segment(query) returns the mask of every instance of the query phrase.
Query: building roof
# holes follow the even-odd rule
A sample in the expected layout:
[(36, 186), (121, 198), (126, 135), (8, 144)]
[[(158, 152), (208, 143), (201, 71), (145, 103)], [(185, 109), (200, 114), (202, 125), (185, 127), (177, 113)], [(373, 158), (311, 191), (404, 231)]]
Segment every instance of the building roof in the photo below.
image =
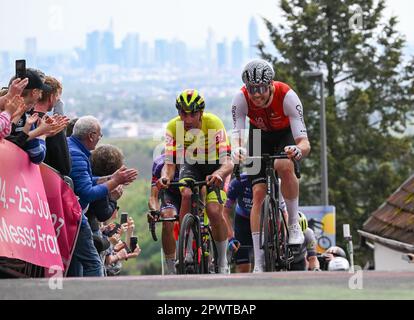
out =
[(407, 244), (414, 245), (414, 175), (413, 175), (408, 179), (375, 211), (370, 216), (363, 226), (363, 231), (388, 239), (395, 240)]

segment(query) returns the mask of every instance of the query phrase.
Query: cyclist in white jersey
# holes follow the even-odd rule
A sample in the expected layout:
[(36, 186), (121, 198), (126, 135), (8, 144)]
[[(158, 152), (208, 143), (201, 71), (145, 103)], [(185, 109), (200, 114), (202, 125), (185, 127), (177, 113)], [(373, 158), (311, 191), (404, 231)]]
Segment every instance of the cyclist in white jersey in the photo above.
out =
[[(233, 126), (232, 143), (232, 155), (235, 162), (243, 160), (246, 151), (243, 147), (243, 133), (246, 117), (250, 119), (249, 138), (249, 156), (258, 156), (266, 153), (273, 154), (285, 151), (289, 158), (300, 160), (309, 154), (310, 146), (304, 121), (302, 104), (296, 93), (285, 83), (273, 81), (275, 73), (271, 65), (267, 61), (256, 59), (247, 64), (242, 73), (242, 79), (245, 85), (235, 96), (232, 103)], [(286, 160), (276, 160), (275, 167), (282, 182), (281, 187), (282, 193), (286, 203), (289, 216), (288, 226), (290, 235), (289, 244), (298, 246), (304, 242), (304, 236), (298, 222), (299, 190), (299, 182), (294, 173), (294, 167), (292, 161)], [(251, 212), (251, 225), (253, 244), (255, 256), (255, 265), (254, 272), (263, 272), (264, 264), (264, 253), (259, 244), (260, 230), (259, 222), (261, 209), (266, 193), (265, 165), (262, 161), (259, 173), (250, 177), (253, 188), (253, 204)], [(261, 134), (261, 141), (254, 141), (254, 129)], [(262, 151), (258, 154), (253, 154), (254, 145), (260, 145)]]

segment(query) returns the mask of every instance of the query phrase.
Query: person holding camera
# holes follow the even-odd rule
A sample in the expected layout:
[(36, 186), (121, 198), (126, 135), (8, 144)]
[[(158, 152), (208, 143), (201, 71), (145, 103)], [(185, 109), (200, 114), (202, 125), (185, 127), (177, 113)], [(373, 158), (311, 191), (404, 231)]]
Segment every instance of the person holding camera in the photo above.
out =
[(115, 189), (121, 185), (127, 185), (133, 182), (137, 177), (138, 171), (134, 169), (128, 169), (123, 165), (110, 176), (98, 177), (93, 175), (92, 172), (90, 159), (91, 153), (95, 148), (102, 136), (100, 123), (97, 119), (91, 116), (80, 117), (73, 129), (73, 133), (68, 139), (68, 145), (70, 152), (72, 163), (72, 167), (70, 175), (74, 184), (74, 192), (79, 198), (79, 202), (83, 210), (81, 226), (68, 274), (70, 276), (103, 276), (103, 268), (101, 260), (94, 245), (93, 240), (92, 231), (85, 214), (88, 210), (89, 204), (100, 199), (104, 199)]
[(345, 271), (349, 269), (349, 263), (345, 251), (341, 247), (337, 246), (333, 246), (328, 248), (325, 252), (317, 256), (319, 262), (322, 270), (329, 271)]
[[(112, 251), (106, 251), (109, 249), (108, 236), (111, 239), (116, 231), (122, 236), (122, 232), (126, 232), (127, 236), (126, 242), (130, 247), (130, 238), (132, 235), (134, 227), (132, 217), (132, 233), (127, 231), (131, 229), (130, 224), (128, 221), (121, 226), (120, 225), (110, 224), (110, 227), (105, 229), (105, 234), (100, 231), (100, 223), (117, 218), (118, 212), (117, 202), (123, 195), (124, 185), (119, 185), (114, 189), (105, 197), (90, 203), (89, 208), (86, 214), (90, 226), (93, 233), (95, 246), (101, 256), (102, 260), (105, 265), (106, 272), (106, 265), (110, 265), (115, 264), (121, 257), (126, 258), (129, 256), (124, 256), (122, 252), (117, 256), (113, 256), (111, 261), (106, 262), (108, 256), (111, 256)], [(121, 150), (115, 146), (111, 145), (101, 145), (92, 152), (90, 159), (92, 170), (92, 174), (95, 176), (105, 177), (102, 180), (110, 178), (116, 171), (123, 166), (124, 161), (124, 157)], [(108, 243), (108, 245), (101, 245), (101, 243)], [(115, 251), (121, 251), (122, 248)], [(134, 257), (134, 254), (129, 257)]]
[[(107, 179), (124, 165), (124, 157), (121, 150), (118, 147), (110, 145), (101, 145), (92, 151), (90, 158), (91, 167), (93, 176), (98, 177), (105, 177), (101, 180)], [(119, 185), (105, 196), (97, 200), (90, 203), (88, 210), (86, 213), (87, 218), (93, 232), (96, 234), (99, 229), (99, 222), (104, 222), (111, 219), (117, 207), (117, 201), (123, 196), (123, 185)]]
[[(138, 257), (141, 252), (141, 249), (138, 244), (138, 238), (133, 236), (135, 228), (134, 220), (129, 216), (127, 223), (119, 224), (110, 223), (103, 231), (103, 237), (107, 237), (112, 245), (103, 254), (104, 258), (105, 274), (108, 276), (112, 276), (119, 275), (122, 268), (122, 261)], [(123, 233), (126, 233), (126, 240), (125, 242), (121, 240)], [(112, 217), (113, 219), (117, 219), (117, 210)]]
[(7, 95), (18, 95), (22, 97), (26, 108), (19, 108), (19, 112), (14, 113), (12, 120), (12, 129), (10, 134), (6, 139), (18, 146), (26, 152), (33, 163), (38, 164), (44, 160), (46, 153), (45, 139), (44, 135), (54, 128), (54, 122), (47, 119), (40, 119), (35, 116), (31, 115), (30, 111), (42, 96), (42, 92), (47, 92), (51, 89), (48, 85), (44, 84), (38, 73), (31, 69), (26, 69), (24, 81), (17, 77), (13, 77), (10, 81)]

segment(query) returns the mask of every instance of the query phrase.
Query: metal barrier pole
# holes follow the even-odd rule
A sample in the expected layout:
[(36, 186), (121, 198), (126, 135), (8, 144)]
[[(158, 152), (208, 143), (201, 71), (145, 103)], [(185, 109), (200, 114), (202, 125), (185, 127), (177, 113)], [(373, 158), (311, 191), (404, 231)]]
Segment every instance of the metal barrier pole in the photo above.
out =
[(350, 260), (350, 272), (354, 273), (354, 266), (353, 247), (352, 236), (350, 232), (350, 225), (348, 224), (344, 224), (343, 227), (343, 231), (344, 237), (347, 242), (347, 249), (349, 254)]

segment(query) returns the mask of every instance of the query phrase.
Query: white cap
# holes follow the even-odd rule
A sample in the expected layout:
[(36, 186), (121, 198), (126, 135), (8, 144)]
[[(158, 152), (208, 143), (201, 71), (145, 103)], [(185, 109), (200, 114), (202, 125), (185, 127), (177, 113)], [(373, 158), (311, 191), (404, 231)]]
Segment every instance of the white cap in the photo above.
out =
[(336, 257), (330, 261), (328, 267), (328, 271), (348, 271), (350, 267), (348, 260), (342, 257)]

